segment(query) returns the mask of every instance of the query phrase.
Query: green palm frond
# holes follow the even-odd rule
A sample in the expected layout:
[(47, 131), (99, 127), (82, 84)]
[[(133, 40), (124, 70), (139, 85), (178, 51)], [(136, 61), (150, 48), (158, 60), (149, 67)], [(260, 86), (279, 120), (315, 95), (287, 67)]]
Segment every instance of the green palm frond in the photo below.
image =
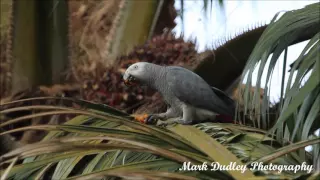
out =
[[(259, 129), (231, 124), (223, 124), (207, 123), (190, 126), (177, 125), (167, 129), (144, 125), (136, 122), (128, 115), (107, 106), (78, 100), (63, 98), (58, 101), (70, 104), (70, 101), (81, 106), (81, 110), (63, 106), (52, 106), (38, 105), (8, 108), (1, 111), (2, 115), (25, 110), (42, 110), (40, 112), (26, 116), (16, 118), (0, 124), (1, 127), (24, 121), (30, 118), (39, 117), (45, 118), (51, 115), (64, 114), (78, 114), (75, 118), (61, 125), (39, 125), (19, 128), (4, 132), (0, 136), (14, 132), (29, 130), (40, 130), (49, 131), (48, 135), (40, 142), (23, 146), (1, 156), (2, 161), (1, 166), (6, 168), (0, 172), (9, 179), (34, 179), (42, 177), (46, 179), (76, 179), (101, 179), (106, 176), (110, 177), (144, 177), (155, 178), (163, 177), (175, 179), (227, 179), (239, 177), (256, 178), (260, 175), (265, 175), (279, 177), (295, 177), (305, 174), (301, 172), (297, 173), (287, 172), (280, 175), (274, 172), (264, 171), (246, 171), (242, 173), (238, 171), (178, 171), (185, 161), (194, 164), (217, 162), (224, 164), (231, 162), (236, 162), (244, 165), (268, 155), (273, 151), (277, 153), (275, 158), (265, 160), (277, 164), (300, 164), (301, 160), (295, 151), (288, 151), (288, 149), (277, 151), (281, 146), (273, 138), (266, 136), (266, 132)], [(299, 148), (318, 142), (316, 139), (299, 146)], [(20, 101), (43, 100), (50, 98), (34, 98)]]
[[(263, 129), (269, 129), (271, 125), (269, 121), (270, 101), (268, 100), (270, 79), (273, 74), (275, 66), (278, 61), (283, 61), (284, 67), (288, 61), (286, 55), (289, 44), (300, 42), (308, 36), (310, 40), (304, 48), (294, 64), (289, 76), (287, 86), (282, 81), (281, 95), (285, 94), (280, 100), (278, 112), (280, 112), (276, 119), (274, 126), (271, 128), (271, 132), (275, 132), (276, 138), (281, 143), (304, 141), (308, 139), (320, 125), (317, 121), (319, 118), (320, 83), (319, 60), (320, 16), (320, 2), (306, 6), (305, 8), (291, 11), (284, 13), (279, 19), (277, 14), (265, 30), (255, 47), (251, 55), (243, 72), (241, 81), (246, 80), (246, 87), (239, 97), (244, 97), (245, 106), (246, 110), (251, 109), (251, 114), (262, 114), (261, 118), (257, 118), (256, 127)], [(253, 82), (252, 77), (255, 67), (259, 67), (258, 77), (262, 76), (264, 69), (267, 69), (266, 81), (263, 85), (261, 78), (258, 78), (256, 82), (256, 90), (254, 94), (250, 94), (249, 90)], [(260, 97), (258, 96), (260, 87), (265, 88), (263, 103), (259, 103)], [(282, 52), (285, 52), (284, 60), (279, 58)], [(285, 70), (282, 76), (283, 80), (286, 75)], [(267, 62), (269, 58), (271, 59), (269, 65)], [(296, 77), (293, 76), (296, 72)]]

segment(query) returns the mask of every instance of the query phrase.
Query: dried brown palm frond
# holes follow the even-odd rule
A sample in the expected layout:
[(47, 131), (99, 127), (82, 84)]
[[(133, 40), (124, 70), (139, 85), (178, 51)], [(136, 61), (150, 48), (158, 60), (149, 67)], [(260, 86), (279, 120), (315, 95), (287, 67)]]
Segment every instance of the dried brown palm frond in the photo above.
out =
[(115, 24), (114, 20), (119, 10), (121, 1), (111, 0), (110, 1), (98, 0), (99, 1), (92, 0), (86, 1), (83, 0), (79, 1), (68, 1), (69, 5), (69, 41), (70, 39), (69, 49), (71, 56), (71, 62), (70, 66), (72, 73), (69, 77), (76, 80), (80, 81), (82, 72), (90, 71), (95, 65), (101, 61), (105, 62), (104, 54), (106, 50), (107, 38), (106, 38)]

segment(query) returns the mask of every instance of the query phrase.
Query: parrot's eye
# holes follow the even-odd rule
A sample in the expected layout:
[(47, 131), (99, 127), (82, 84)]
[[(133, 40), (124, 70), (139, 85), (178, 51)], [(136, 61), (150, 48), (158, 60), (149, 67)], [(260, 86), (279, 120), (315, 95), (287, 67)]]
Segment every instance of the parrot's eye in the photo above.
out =
[(134, 69), (137, 69), (138, 67), (138, 65), (136, 65), (135, 64)]

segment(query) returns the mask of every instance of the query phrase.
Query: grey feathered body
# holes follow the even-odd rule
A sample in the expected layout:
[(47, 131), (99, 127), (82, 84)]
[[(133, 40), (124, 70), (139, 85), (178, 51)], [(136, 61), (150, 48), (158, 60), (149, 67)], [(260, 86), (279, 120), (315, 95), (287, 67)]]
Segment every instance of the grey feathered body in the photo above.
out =
[[(162, 67), (159, 74), (160, 75), (159, 79), (165, 79), (163, 80), (153, 80), (154, 85), (154, 89), (158, 90), (162, 95), (167, 104), (174, 108), (177, 113), (182, 114), (182, 106), (185, 105), (190, 106), (199, 110), (205, 110), (213, 112), (217, 114), (228, 115), (233, 116), (235, 110), (226, 101), (222, 99), (223, 93), (216, 89), (212, 89), (200, 76), (191, 71), (181, 67), (175, 66), (168, 66), (166, 67)], [(215, 92), (221, 93), (218, 96)]]
[(198, 75), (187, 69), (176, 66), (167, 66), (167, 67), (145, 62), (140, 62), (132, 65), (127, 69), (124, 75), (124, 80), (129, 80), (133, 78), (139, 81), (142, 85), (146, 85), (161, 93), (168, 107), (166, 112), (149, 116), (146, 122), (153, 122), (152, 119), (159, 119), (164, 120), (175, 118), (172, 122), (175, 122), (185, 124), (190, 124), (196, 122), (200, 122), (204, 120), (214, 120), (217, 114), (223, 115), (234, 116), (234, 102), (223, 92), (215, 88), (213, 88)]

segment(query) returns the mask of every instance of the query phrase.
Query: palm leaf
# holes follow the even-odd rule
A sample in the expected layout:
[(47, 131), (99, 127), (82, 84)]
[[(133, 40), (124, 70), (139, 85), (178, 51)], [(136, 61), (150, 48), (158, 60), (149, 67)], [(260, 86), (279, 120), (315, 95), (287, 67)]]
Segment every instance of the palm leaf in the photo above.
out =
[[(81, 114), (63, 125), (42, 125), (26, 127), (5, 132), (1, 136), (12, 132), (32, 129), (49, 131), (48, 135), (40, 142), (21, 147), (2, 156), (2, 166), (8, 166), (11, 162), (12, 166), (8, 167), (5, 176), (10, 179), (33, 179), (37, 177), (60, 179), (65, 178), (80, 178), (87, 179), (105, 177), (120, 177), (131, 176), (157, 178), (162, 177), (192, 179), (227, 179), (239, 177), (239, 172), (223, 171), (178, 171), (185, 161), (196, 165), (205, 162), (218, 162), (226, 165), (229, 161), (235, 161), (241, 164), (245, 164), (268, 155), (281, 147), (277, 142), (270, 137), (266, 136), (266, 132), (254, 128), (236, 125), (207, 123), (187, 127), (183, 126), (177, 126), (167, 129), (144, 125), (131, 120), (132, 118), (126, 114), (118, 112), (110, 107), (83, 101), (61, 98), (59, 102), (63, 101), (77, 103), (83, 105), (81, 109), (77, 109), (61, 106), (29, 106), (5, 109), (0, 112), (4, 114), (21, 111), (27, 109), (38, 109), (45, 112), (32, 114), (29, 118), (51, 114), (58, 112), (68, 114)], [(300, 162), (296, 152), (291, 152), (286, 156), (282, 156), (271, 160), (272, 163), (285, 164), (299, 164)], [(246, 171), (241, 177), (254, 178), (258, 175), (274, 175), (274, 172)], [(296, 174), (285, 172), (285, 177), (292, 177), (303, 175), (303, 171)], [(13, 119), (1, 124), (1, 126), (19, 122)], [(221, 159), (221, 153), (229, 154), (225, 159)], [(194, 136), (189, 137), (191, 131)], [(209, 141), (209, 144), (200, 142)], [(21, 122), (28, 118), (20, 119)], [(286, 148), (284, 153), (288, 153)], [(4, 174), (5, 170), (0, 173)]]
[[(319, 3), (306, 6), (305, 8), (284, 13), (281, 17), (277, 14), (268, 26), (262, 35), (249, 58), (241, 79), (246, 81), (246, 87), (239, 97), (244, 97), (245, 109), (252, 109), (251, 114), (262, 114), (261, 118), (258, 118), (256, 125), (258, 128), (267, 129), (272, 125), (269, 121), (270, 102), (268, 99), (270, 91), (268, 92), (270, 80), (277, 62), (283, 60), (278, 57), (293, 43), (301, 42), (302, 37), (311, 36), (310, 42), (305, 47), (298, 58), (295, 62), (289, 76), (287, 86), (282, 83), (281, 94), (286, 94), (281, 98), (280, 113), (270, 131), (276, 133), (276, 139), (283, 144), (289, 141), (295, 142), (305, 140), (317, 129), (315, 121), (318, 117), (319, 110), (315, 104), (319, 103), (318, 99), (319, 93), (319, 65), (317, 60), (319, 55), (319, 38), (320, 20)], [(253, 70), (257, 67), (259, 68), (258, 77), (262, 76), (264, 69), (267, 69), (266, 81), (263, 85), (260, 77), (256, 82), (256, 90), (253, 95), (248, 92), (252, 84), (252, 78)], [(262, 86), (265, 90), (265, 96), (262, 104), (258, 103), (260, 99), (258, 90)], [(269, 58), (271, 59), (269, 65), (267, 62)], [(285, 73), (281, 76), (284, 80)], [(298, 74), (294, 79), (294, 73)], [(284, 58), (284, 63), (288, 60)], [(303, 80), (308, 78), (305, 83)], [(309, 78), (307, 74), (311, 74)]]

